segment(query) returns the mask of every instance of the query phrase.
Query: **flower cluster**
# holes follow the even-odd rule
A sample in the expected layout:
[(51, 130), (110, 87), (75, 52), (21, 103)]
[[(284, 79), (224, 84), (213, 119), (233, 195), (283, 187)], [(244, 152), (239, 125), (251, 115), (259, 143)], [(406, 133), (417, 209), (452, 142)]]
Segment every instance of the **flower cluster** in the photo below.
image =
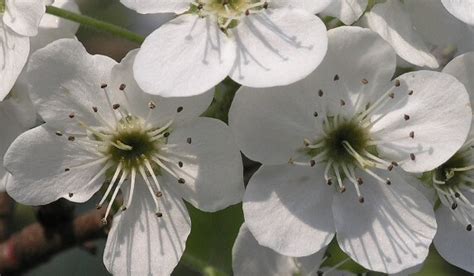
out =
[[(45, 205), (62, 198), (77, 203), (92, 201), (103, 211), (102, 226), (109, 231), (102, 262), (113, 275), (171, 275), (184, 253), (191, 226), (190, 206), (210, 213), (241, 203), (245, 221), (232, 249), (234, 275), (329, 275), (350, 259), (369, 271), (406, 274), (418, 271), (428, 255), (432, 243), (446, 261), (472, 273), (474, 269), (474, 132), (472, 125), (474, 93), (474, 0), (425, 0), (353, 1), (335, 0), (121, 0), (123, 5), (142, 14), (175, 13), (175, 17), (148, 35), (139, 49), (131, 50), (119, 63), (107, 56), (90, 54), (74, 35), (80, 25), (45, 13), (47, 6), (76, 13), (78, 22), (78, 5), (72, 0), (0, 0), (1, 28), (0, 144), (3, 165), (0, 169), (0, 191), (6, 191), (16, 202), (28, 205)], [(228, 110), (228, 125), (219, 120), (202, 116), (214, 100), (214, 88), (226, 78), (240, 86)], [(332, 267), (325, 266), (329, 244), (340, 248), (347, 258)], [(261, 164), (245, 186), (242, 155)]]

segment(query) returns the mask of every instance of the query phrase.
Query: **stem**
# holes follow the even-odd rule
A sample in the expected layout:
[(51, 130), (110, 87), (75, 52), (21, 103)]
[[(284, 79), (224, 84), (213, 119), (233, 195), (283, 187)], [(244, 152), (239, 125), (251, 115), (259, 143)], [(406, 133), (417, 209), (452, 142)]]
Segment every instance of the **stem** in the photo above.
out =
[(84, 26), (92, 27), (92, 28), (115, 35), (136, 43), (140, 44), (144, 41), (144, 37), (141, 36), (126, 29), (110, 23), (106, 22), (87, 16), (68, 11), (63, 9), (52, 6), (46, 6), (46, 13), (72, 21), (76, 22)]

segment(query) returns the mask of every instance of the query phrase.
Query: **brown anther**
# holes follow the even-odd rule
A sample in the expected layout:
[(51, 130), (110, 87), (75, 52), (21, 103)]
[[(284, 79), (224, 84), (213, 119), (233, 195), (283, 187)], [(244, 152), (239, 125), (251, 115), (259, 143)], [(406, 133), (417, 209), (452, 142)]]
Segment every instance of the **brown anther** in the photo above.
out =
[(338, 74), (336, 74), (333, 79), (334, 81), (338, 81), (340, 78)]
[(303, 141), (304, 146), (307, 147), (311, 144), (311, 141), (309, 139), (305, 138)]
[(416, 157), (414, 153), (410, 153), (410, 158), (413, 162), (416, 158)]
[(329, 178), (327, 181), (327, 185), (332, 185), (332, 179)]
[(116, 109), (120, 108), (120, 104), (113, 104), (112, 107), (114, 110), (118, 110)]
[(409, 137), (413, 139), (414, 139), (415, 135), (414, 131), (412, 131), (409, 133)]
[(70, 119), (71, 117), (71, 119), (75, 117), (75, 114), (73, 113), (71, 113), (67, 116), (69, 116)]
[(64, 170), (65, 172), (69, 172), (70, 170), (70, 168), (65, 168)]
[(185, 179), (183, 178), (179, 178), (178, 181), (179, 184), (185, 184)]
[(318, 115), (318, 112), (315, 111), (313, 114), (314, 117), (318, 117), (319, 113)]
[(178, 164), (178, 165), (181, 169), (183, 166), (183, 162), (179, 161)]
[(314, 160), (310, 160), (310, 166), (313, 167), (316, 165), (316, 161)]
[(98, 210), (102, 208), (102, 205), (97, 204), (96, 207), (97, 211)]
[(398, 163), (394, 161), (392, 161), (391, 164), (395, 167), (399, 166), (398, 165)]
[(58, 136), (62, 136), (63, 135), (62, 132), (58, 131), (57, 131), (54, 133)]
[(122, 83), (119, 87), (119, 90), (124, 91), (126, 87), (126, 85)]
[(183, 111), (184, 108), (181, 106), (177, 108), (177, 112), (179, 113)]
[(392, 183), (391, 180), (387, 178), (386, 180), (386, 184), (389, 185), (393, 184)]
[(454, 201), (451, 207), (452, 210), (455, 210), (458, 206), (459, 205), (455, 202)]
[(151, 109), (155, 109), (156, 108), (156, 104), (152, 101), (151, 100), (148, 104), (148, 108)]
[(396, 79), (398, 80), (395, 80), (395, 86), (398, 87), (401, 85), (400, 80)]
[(157, 196), (155, 197), (162, 197), (163, 195), (161, 191), (157, 191), (155, 195)]
[(106, 224), (107, 226), (107, 219), (106, 218), (102, 218), (101, 220), (101, 224), (105, 226)]
[(121, 205), (121, 210), (124, 211), (128, 210), (127, 209), (127, 208), (124, 204), (122, 207)]
[(170, 133), (168, 132), (166, 132), (162, 135), (166, 138), (169, 137)]
[(468, 226), (467, 224), (466, 230), (468, 231), (472, 231), (472, 226), (470, 223)]
[(186, 140), (187, 143), (190, 144), (192, 143), (192, 138), (190, 137), (189, 136)]
[(108, 85), (104, 83), (103, 85), (102, 83), (100, 87), (103, 89), (107, 87)]
[(364, 79), (361, 80), (361, 83), (365, 85), (369, 83), (369, 81), (368, 80), (364, 78)]
[(265, 2), (262, 7), (265, 9), (268, 9), (269, 5), (268, 2)]
[(366, 202), (365, 201), (364, 197), (360, 196), (359, 198), (359, 202), (362, 203)]
[(406, 114), (404, 114), (404, 120), (409, 120), (410, 118), (410, 116)]
[(321, 97), (325, 94), (324, 93), (321, 89), (318, 91), (318, 96)]
[(392, 92), (388, 94), (389, 97), (393, 99), (395, 96), (396, 95)]
[(459, 198), (460, 197), (460, 193), (459, 192), (455, 192), (455, 194), (454, 194), (456, 198)]
[(363, 183), (363, 179), (361, 177), (357, 177), (357, 180), (356, 178), (358, 185), (362, 185)]
[(346, 102), (345, 101), (341, 99), (340, 101), (340, 105), (343, 106), (347, 105), (346, 104)]
[(157, 212), (156, 215), (159, 219), (160, 218), (164, 215), (160, 212)]
[(394, 167), (392, 164), (391, 164), (387, 167), (388, 171), (392, 171)]
[(346, 192), (346, 188), (344, 185), (341, 189), (340, 187), (340, 193), (342, 193)]
[(75, 137), (73, 136), (69, 136), (68, 139), (70, 141), (75, 141)]
[(408, 95), (413, 95), (414, 91), (412, 90), (411, 89), (408, 93)]
[(98, 112), (98, 108), (94, 106), (95, 107), (92, 107), (93, 112), (97, 113)]
[(250, 11), (248, 9), (245, 11), (245, 15), (248, 16), (250, 15)]
[(72, 198), (74, 194), (73, 193), (69, 193), (68, 195), (71, 199)]

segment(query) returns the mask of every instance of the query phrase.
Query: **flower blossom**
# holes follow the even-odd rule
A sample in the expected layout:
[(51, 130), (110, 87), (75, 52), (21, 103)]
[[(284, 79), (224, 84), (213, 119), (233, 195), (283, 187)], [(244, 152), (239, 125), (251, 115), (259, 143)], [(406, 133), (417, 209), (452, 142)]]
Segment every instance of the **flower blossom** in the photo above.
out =
[[(319, 65), (327, 50), (327, 35), (324, 23), (312, 13), (325, 7), (329, 2), (291, 0), (293, 1), (233, 0), (199, 0), (153, 1), (141, 0), (137, 1), (123, 0), (124, 4), (142, 13), (173, 12), (181, 14), (176, 18), (163, 25), (147, 37), (141, 47), (134, 64), (134, 76), (139, 86), (148, 93), (169, 97), (197, 95), (208, 90), (228, 76), (240, 84), (253, 87), (265, 87), (289, 84), (305, 77)], [(167, 66), (157, 66), (162, 63)]]
[(114, 275), (168, 275), (177, 264), (185, 248), (185, 243), (191, 227), (190, 218), (183, 200), (204, 211), (215, 211), (239, 202), (243, 194), (242, 163), (240, 154), (228, 127), (218, 120), (198, 117), (210, 104), (213, 94), (209, 92), (193, 98), (163, 98), (143, 93), (137, 86), (132, 77), (132, 65), (137, 51), (130, 52), (120, 64), (105, 56), (88, 54), (80, 43), (71, 39), (63, 39), (52, 43), (34, 53), (29, 64), (27, 77), (31, 88), (31, 97), (37, 110), (46, 123), (22, 134), (13, 142), (4, 159), (5, 166), (12, 175), (6, 191), (18, 202), (31, 205), (43, 205), (63, 197), (74, 202), (85, 202), (105, 184), (104, 194), (97, 208), (106, 208), (105, 225), (121, 190), (124, 202), (115, 215), (107, 241), (104, 256), (105, 267)]
[(299, 257), (313, 254), (328, 245), (337, 232), (337, 240), (342, 250), (365, 268), (386, 273), (396, 273), (422, 263), (426, 257), (437, 227), (432, 206), (423, 194), (412, 187), (397, 171), (422, 172), (434, 169), (450, 158), (463, 144), (469, 132), (472, 112), (466, 90), (462, 84), (450, 75), (431, 71), (410, 72), (391, 80), (395, 70), (396, 57), (392, 48), (374, 32), (357, 27), (340, 27), (329, 31), (329, 51), (321, 66), (307, 78), (289, 86), (261, 89), (242, 87), (236, 94), (229, 113), (229, 123), (244, 154), (264, 165), (252, 176), (245, 193), (243, 207), (246, 224), (259, 243), (287, 256)]

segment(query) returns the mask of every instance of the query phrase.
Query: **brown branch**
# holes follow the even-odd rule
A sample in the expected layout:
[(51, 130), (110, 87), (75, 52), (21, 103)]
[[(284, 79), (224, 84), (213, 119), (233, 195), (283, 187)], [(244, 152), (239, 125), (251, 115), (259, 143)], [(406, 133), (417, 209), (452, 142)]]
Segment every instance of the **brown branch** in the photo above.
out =
[(46, 261), (55, 254), (66, 249), (76, 246), (95, 239), (106, 237), (105, 229), (101, 221), (106, 210), (95, 210), (87, 213), (76, 218), (72, 221), (57, 225), (54, 227), (46, 227), (39, 223), (32, 224), (21, 231), (13, 235), (6, 241), (0, 244), (0, 275), (11, 275), (20, 274)]
[(14, 201), (9, 197), (7, 193), (4, 192), (0, 192), (0, 241), (2, 241), (8, 238), (9, 237), (12, 220), (14, 208)]

